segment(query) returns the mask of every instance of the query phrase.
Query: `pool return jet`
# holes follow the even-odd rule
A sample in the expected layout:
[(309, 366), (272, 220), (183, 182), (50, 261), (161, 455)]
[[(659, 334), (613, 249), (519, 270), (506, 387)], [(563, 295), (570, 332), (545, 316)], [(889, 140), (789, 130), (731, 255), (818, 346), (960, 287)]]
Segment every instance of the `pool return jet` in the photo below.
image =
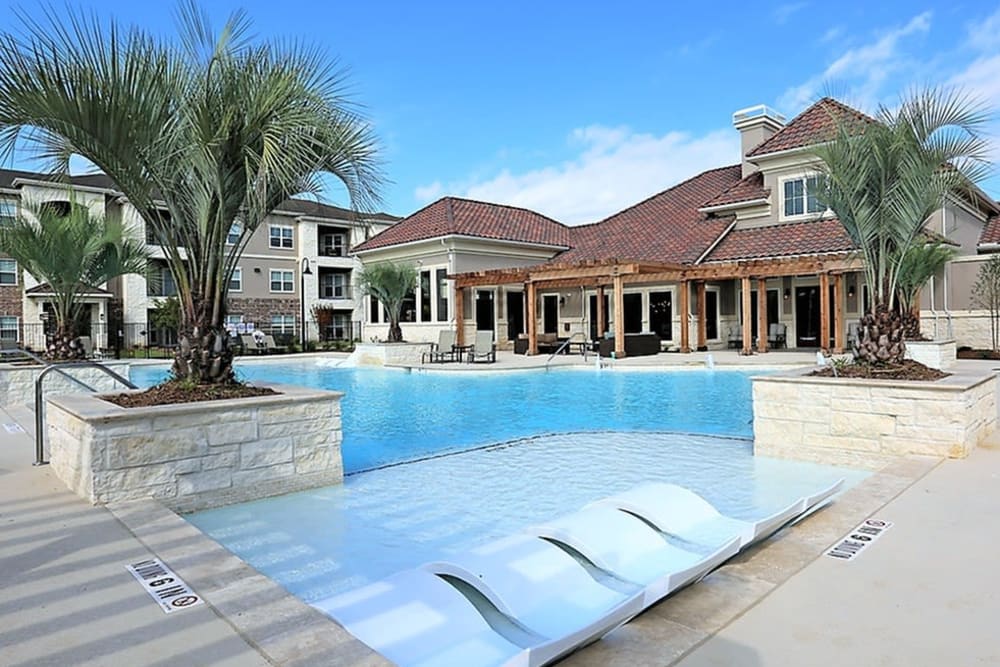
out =
[(313, 604), (381, 654), (402, 666), (497, 665), (527, 667), (547, 665), (604, 636), (659, 600), (704, 577), (734, 555), (824, 505), (842, 488), (842, 480), (756, 522), (726, 517), (700, 495), (673, 484), (650, 483), (588, 505), (576, 513), (419, 568), (404, 571), (372, 584)]

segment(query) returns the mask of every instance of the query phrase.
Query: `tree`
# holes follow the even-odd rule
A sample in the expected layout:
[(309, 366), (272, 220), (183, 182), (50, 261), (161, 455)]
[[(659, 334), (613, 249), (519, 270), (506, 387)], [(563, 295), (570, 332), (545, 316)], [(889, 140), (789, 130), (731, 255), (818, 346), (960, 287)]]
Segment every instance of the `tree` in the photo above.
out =
[(41, 282), (48, 283), (53, 294), (52, 306), (55, 328), (47, 343), (46, 355), (53, 359), (72, 359), (82, 355), (83, 349), (77, 342), (75, 327), (83, 306), (80, 295), (116, 277), (130, 273), (141, 274), (147, 271), (149, 256), (145, 244), (134, 230), (127, 228), (120, 219), (97, 216), (85, 207), (71, 203), (66, 211), (43, 203), (36, 205), (29, 202), (22, 205), (30, 217), (22, 216), (0, 230), (0, 250), (18, 262), (19, 266)]
[(176, 331), (180, 326), (182, 319), (182, 315), (179, 300), (174, 296), (170, 296), (157, 302), (149, 313), (149, 322), (152, 327), (159, 330), (167, 330)]
[[(55, 172), (67, 173), (71, 155), (81, 155), (110, 177), (144, 221), (163, 250), (176, 287), (183, 314), (172, 375), (192, 383), (235, 383), (228, 335), (224, 328), (227, 286), (250, 236), (276, 207), (294, 194), (320, 194), (322, 174), (330, 174), (344, 186), (353, 208), (360, 211), (377, 203), (381, 179), (374, 136), (343, 92), (344, 73), (322, 52), (293, 41), (258, 42), (249, 38), (246, 15), (237, 11), (216, 35), (207, 18), (193, 3), (180, 6), (180, 39), (177, 45), (140, 29), (102, 23), (81, 13), (42, 22), (27, 21), (19, 32), (0, 35), (0, 149), (10, 154), (26, 139), (36, 144)], [(231, 230), (239, 233), (235, 245), (225, 243)]]
[(941, 270), (956, 255), (955, 248), (940, 242), (931, 242), (911, 246), (904, 254), (901, 260), (897, 279), (899, 303), (903, 321), (904, 339), (914, 340), (920, 337), (919, 307), (918, 300), (920, 292), (930, 279)]
[(972, 302), (979, 307), (987, 310), (989, 314), (992, 350), (996, 351), (1000, 350), (1000, 255), (992, 255), (986, 262), (981, 265), (977, 275), (977, 280), (972, 289)]
[(895, 110), (880, 106), (873, 122), (864, 123), (856, 118), (835, 118), (836, 130), (831, 140), (815, 147), (812, 152), (821, 160), (823, 200), (834, 211), (864, 260), (864, 274), (872, 296), (869, 311), (862, 316), (856, 359), (871, 364), (896, 364), (904, 361), (904, 329), (897, 302), (900, 272), (907, 252), (919, 241), (926, 220), (950, 196), (964, 190), (971, 192), (970, 185), (984, 176), (988, 167), (989, 144), (982, 133), (989, 116), (983, 107), (957, 92), (931, 89), (909, 94)]
[(385, 262), (368, 266), (363, 269), (358, 279), (363, 293), (377, 298), (385, 309), (389, 318), (388, 342), (399, 342), (403, 340), (400, 322), (403, 303), (407, 297), (416, 287), (418, 272), (414, 265)]

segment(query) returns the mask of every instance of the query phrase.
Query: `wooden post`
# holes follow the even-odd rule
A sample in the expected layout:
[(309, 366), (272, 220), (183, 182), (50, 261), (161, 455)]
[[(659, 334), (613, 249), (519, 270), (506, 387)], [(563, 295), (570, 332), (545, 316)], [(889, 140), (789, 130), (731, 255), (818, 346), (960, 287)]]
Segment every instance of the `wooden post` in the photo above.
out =
[(625, 358), (624, 341), (624, 308), (623, 289), (624, 285), (622, 276), (616, 275), (613, 282), (614, 290), (614, 306), (615, 320), (614, 324), (615, 338), (615, 354), (616, 358)]
[(683, 280), (679, 282), (680, 297), (679, 301), (680, 317), (680, 351), (683, 353), (691, 353), (689, 342), (689, 281)]
[(538, 355), (537, 330), (537, 303), (536, 305), (537, 292), (536, 285), (532, 282), (528, 282), (526, 288), (527, 327), (528, 343), (527, 355)]
[(844, 275), (839, 273), (834, 276), (834, 353), (839, 354), (843, 353), (845, 345), (845, 333), (844, 310), (844, 293), (843, 289)]
[(757, 351), (765, 354), (768, 350), (768, 336), (767, 305), (767, 300), (766, 279), (758, 279), (757, 284), (758, 306), (758, 332)]
[(819, 346), (821, 350), (825, 352), (829, 351), (830, 347), (829, 306), (829, 274), (825, 272), (819, 274), (820, 310), (820, 337)]
[(464, 346), (464, 290), (456, 282), (454, 295), (456, 346)]
[(742, 333), (742, 348), (741, 352), (744, 356), (752, 354), (752, 328), (751, 305), (751, 280), (747, 275), (741, 278), (741, 287), (742, 315), (741, 319)]
[(596, 336), (598, 341), (602, 339), (607, 328), (607, 313), (605, 307), (605, 294), (603, 285), (599, 285), (596, 291), (596, 315), (597, 319), (596, 326)]
[(706, 328), (706, 320), (707, 316), (706, 309), (706, 285), (705, 281), (698, 281), (696, 284), (696, 289), (697, 327), (697, 351), (707, 351)]

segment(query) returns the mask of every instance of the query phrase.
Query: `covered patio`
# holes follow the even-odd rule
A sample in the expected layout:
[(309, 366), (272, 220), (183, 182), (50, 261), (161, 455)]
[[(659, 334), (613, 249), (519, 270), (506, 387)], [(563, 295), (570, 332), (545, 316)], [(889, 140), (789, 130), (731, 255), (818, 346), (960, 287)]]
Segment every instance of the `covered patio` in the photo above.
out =
[[(818, 298), (818, 330), (814, 346), (825, 352), (842, 353), (847, 345), (846, 297), (857, 299), (861, 290), (858, 276), (852, 274), (860, 268), (860, 262), (846, 252), (826, 255), (708, 263), (696, 265), (626, 261), (616, 259), (575, 263), (552, 263), (522, 268), (496, 269), (450, 275), (454, 282), (456, 344), (464, 346), (466, 337), (465, 290), (506, 287), (523, 291), (523, 321), (529, 355), (539, 354), (539, 299), (554, 290), (577, 289), (590, 294), (594, 311), (590, 329), (600, 337), (613, 326), (613, 349), (616, 359), (627, 356), (624, 310), (626, 290), (638, 286), (662, 286), (675, 290), (678, 296), (679, 334), (679, 352), (708, 349), (709, 338), (708, 295), (709, 287), (731, 282), (738, 296), (736, 314), (740, 332), (757, 332), (757, 336), (741, 334), (737, 345), (743, 355), (769, 351), (768, 291), (775, 293), (775, 279), (781, 279), (781, 285), (791, 284), (790, 279), (807, 279), (817, 285), (819, 295), (828, 294), (830, 298)], [(789, 301), (791, 287), (778, 287), (785, 301)], [(693, 316), (695, 326), (692, 332), (692, 299), (695, 305)]]

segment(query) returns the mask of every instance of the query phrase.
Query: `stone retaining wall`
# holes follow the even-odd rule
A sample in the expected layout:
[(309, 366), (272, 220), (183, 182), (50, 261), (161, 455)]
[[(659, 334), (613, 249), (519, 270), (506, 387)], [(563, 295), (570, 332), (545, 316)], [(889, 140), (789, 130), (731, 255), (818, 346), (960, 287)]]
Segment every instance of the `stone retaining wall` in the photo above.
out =
[[(0, 369), (0, 405), (34, 405), (35, 381), (45, 367), (34, 365), (30, 366), (9, 364), (1, 364)], [(64, 369), (64, 371), (100, 392), (123, 390), (127, 388), (99, 370), (82, 366)], [(83, 388), (54, 371), (48, 373), (44, 381), (44, 394), (83, 392)], [(111, 361), (100, 363), (127, 379), (130, 379), (128, 362)]]
[(813, 461), (829, 464), (876, 468), (895, 457), (912, 454), (962, 458), (993, 432), (996, 425), (996, 375), (955, 374), (935, 382), (905, 382), (807, 377), (808, 370), (753, 378), (754, 452), (760, 455)]
[(47, 428), (51, 464), (56, 475), (81, 497), (95, 504), (154, 497), (176, 511), (191, 511), (342, 482), (340, 393), (277, 385), (279, 395), (127, 409), (111, 404), (94, 395), (68, 394), (53, 396), (47, 400)]
[(346, 365), (363, 365), (384, 366), (388, 365), (415, 366), (421, 364), (421, 356), (432, 349), (432, 343), (402, 343), (380, 344), (363, 343), (357, 345)]
[(905, 341), (905, 357), (911, 359), (931, 368), (942, 370), (952, 368), (957, 360), (957, 347), (954, 340), (943, 340), (939, 341)]

